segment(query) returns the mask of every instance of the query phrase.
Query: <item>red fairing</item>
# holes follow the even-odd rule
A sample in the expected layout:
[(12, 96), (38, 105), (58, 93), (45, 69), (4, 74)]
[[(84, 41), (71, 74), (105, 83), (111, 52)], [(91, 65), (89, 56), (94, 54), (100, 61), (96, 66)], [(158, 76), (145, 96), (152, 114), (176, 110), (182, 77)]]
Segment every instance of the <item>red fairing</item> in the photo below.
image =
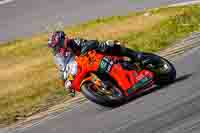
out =
[(133, 78), (133, 75), (137, 74), (136, 71), (128, 71), (122, 68), (123, 67), (119, 64), (115, 64), (115, 66), (114, 64), (110, 72), (110, 75), (116, 80), (118, 84), (124, 91), (128, 88), (132, 87), (133, 84), (135, 84), (135, 78)]
[(76, 89), (75, 90), (80, 92), (81, 91), (80, 88), (81, 83), (84, 78), (87, 74), (88, 73), (88, 69), (84, 68), (86, 69), (81, 70), (81, 72), (79, 72), (75, 78), (72, 83), (72, 88)]
[(99, 66), (99, 65), (101, 61), (104, 56), (105, 55), (99, 54), (95, 54), (97, 53), (93, 51), (89, 51), (87, 55), (83, 56), (76, 57), (78, 58), (76, 60), (78, 64), (78, 71), (77, 75), (72, 83), (72, 87), (77, 91), (81, 91), (80, 88), (81, 83), (82, 81), (88, 73), (92, 72), (96, 72), (98, 70)]
[(75, 78), (73, 82), (72, 83), (72, 88), (76, 89), (75, 90), (80, 92), (81, 91), (80, 88), (81, 83), (85, 77), (89, 72), (94, 72), (98, 70), (98, 66), (94, 66), (89, 68), (86, 67), (81, 70)]
[[(138, 72), (134, 70), (128, 70), (123, 68), (121, 64), (113, 64), (109, 72), (109, 75), (117, 82), (120, 87), (124, 92), (124, 94), (128, 96), (129, 94), (126, 92), (142, 79), (145, 77), (148, 77), (153, 79), (154, 75), (153, 73), (147, 70), (143, 70), (139, 72)], [(77, 59), (78, 65), (79, 66), (78, 73), (74, 80), (72, 84), (72, 87), (77, 91), (81, 91), (80, 88), (81, 83), (87, 74), (91, 72), (97, 72), (99, 68), (101, 62), (104, 56), (104, 55), (92, 51), (87, 54), (88, 55), (78, 57)]]

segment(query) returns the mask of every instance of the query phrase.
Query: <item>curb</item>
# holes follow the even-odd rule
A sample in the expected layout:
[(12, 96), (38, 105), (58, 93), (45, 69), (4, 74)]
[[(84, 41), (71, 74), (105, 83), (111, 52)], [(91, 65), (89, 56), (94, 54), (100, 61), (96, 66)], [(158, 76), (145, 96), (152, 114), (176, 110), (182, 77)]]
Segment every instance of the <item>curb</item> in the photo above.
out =
[(200, 0), (195, 0), (187, 2), (182, 2), (175, 4), (168, 5), (167, 7), (171, 7), (182, 6), (188, 5), (199, 4), (200, 2)]
[(9, 3), (14, 2), (14, 0), (0, 0), (0, 5), (3, 5)]

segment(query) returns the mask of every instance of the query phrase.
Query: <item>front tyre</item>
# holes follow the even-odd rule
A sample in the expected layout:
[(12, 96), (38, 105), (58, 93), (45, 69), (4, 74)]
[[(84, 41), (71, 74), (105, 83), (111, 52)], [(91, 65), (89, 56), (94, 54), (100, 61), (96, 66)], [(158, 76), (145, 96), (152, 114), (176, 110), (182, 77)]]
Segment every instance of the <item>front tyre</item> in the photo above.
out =
[(124, 96), (122, 91), (117, 86), (113, 85), (112, 88), (111, 93), (107, 92), (106, 94), (101, 91), (98, 91), (103, 88), (97, 88), (97, 86), (91, 81), (88, 81), (84, 82), (81, 86), (81, 90), (83, 94), (84, 94), (86, 98), (97, 104), (104, 106), (110, 107), (114, 107), (119, 106), (125, 102), (125, 96)]

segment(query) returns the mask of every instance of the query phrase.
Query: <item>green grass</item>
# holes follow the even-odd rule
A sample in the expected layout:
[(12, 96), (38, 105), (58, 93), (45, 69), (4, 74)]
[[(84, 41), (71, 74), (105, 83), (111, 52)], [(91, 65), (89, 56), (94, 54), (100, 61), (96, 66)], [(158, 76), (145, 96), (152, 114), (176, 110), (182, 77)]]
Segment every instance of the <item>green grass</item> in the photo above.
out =
[[(0, 45), (0, 119), (0, 123), (2, 126), (7, 125), (20, 119), (27, 117), (40, 111), (45, 110), (49, 107), (67, 100), (70, 98), (65, 92), (59, 83), (58, 78), (58, 73), (53, 62), (52, 54), (47, 47), (47, 34), (45, 33), (30, 38), (20, 39), (3, 44), (5, 45)], [(72, 37), (82, 37), (88, 39), (98, 39), (102, 40), (111, 39), (117, 39), (127, 44), (128, 47), (141, 51), (156, 52), (168, 46), (177, 40), (189, 35), (191, 32), (200, 31), (200, 5), (192, 5), (194, 6), (173, 7), (169, 8), (153, 9), (141, 12), (131, 13), (126, 16), (116, 16), (105, 18), (101, 18), (89, 22), (85, 24), (71, 26), (64, 29)], [(148, 15), (143, 15), (148, 13)]]

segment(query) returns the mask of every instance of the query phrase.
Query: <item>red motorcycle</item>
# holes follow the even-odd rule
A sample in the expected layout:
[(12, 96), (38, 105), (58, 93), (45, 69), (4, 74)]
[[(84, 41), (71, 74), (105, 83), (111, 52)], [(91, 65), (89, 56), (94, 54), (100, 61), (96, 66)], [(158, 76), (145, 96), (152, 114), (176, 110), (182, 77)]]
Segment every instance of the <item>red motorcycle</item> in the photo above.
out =
[[(149, 64), (145, 65), (139, 62), (134, 62), (129, 61), (127, 57), (122, 57), (110, 56), (104, 55), (93, 50), (94, 51), (89, 51), (86, 55), (78, 57), (76, 60), (78, 63), (78, 67), (79, 67), (77, 76), (75, 78), (72, 83), (72, 87), (76, 91), (82, 92), (85, 97), (90, 100), (98, 104), (105, 106), (113, 107), (114, 106), (118, 106), (126, 102), (128, 98), (129, 98), (147, 90), (151, 89), (155, 85), (164, 85), (170, 83), (174, 81), (176, 77), (176, 71), (173, 65), (169, 61), (164, 58), (154, 54), (148, 53), (144, 53), (145, 57), (146, 56), (157, 58), (157, 62), (153, 64)], [(139, 86), (144, 83), (145, 83), (141, 89), (136, 86)], [(147, 81), (149, 82), (144, 82)]]

